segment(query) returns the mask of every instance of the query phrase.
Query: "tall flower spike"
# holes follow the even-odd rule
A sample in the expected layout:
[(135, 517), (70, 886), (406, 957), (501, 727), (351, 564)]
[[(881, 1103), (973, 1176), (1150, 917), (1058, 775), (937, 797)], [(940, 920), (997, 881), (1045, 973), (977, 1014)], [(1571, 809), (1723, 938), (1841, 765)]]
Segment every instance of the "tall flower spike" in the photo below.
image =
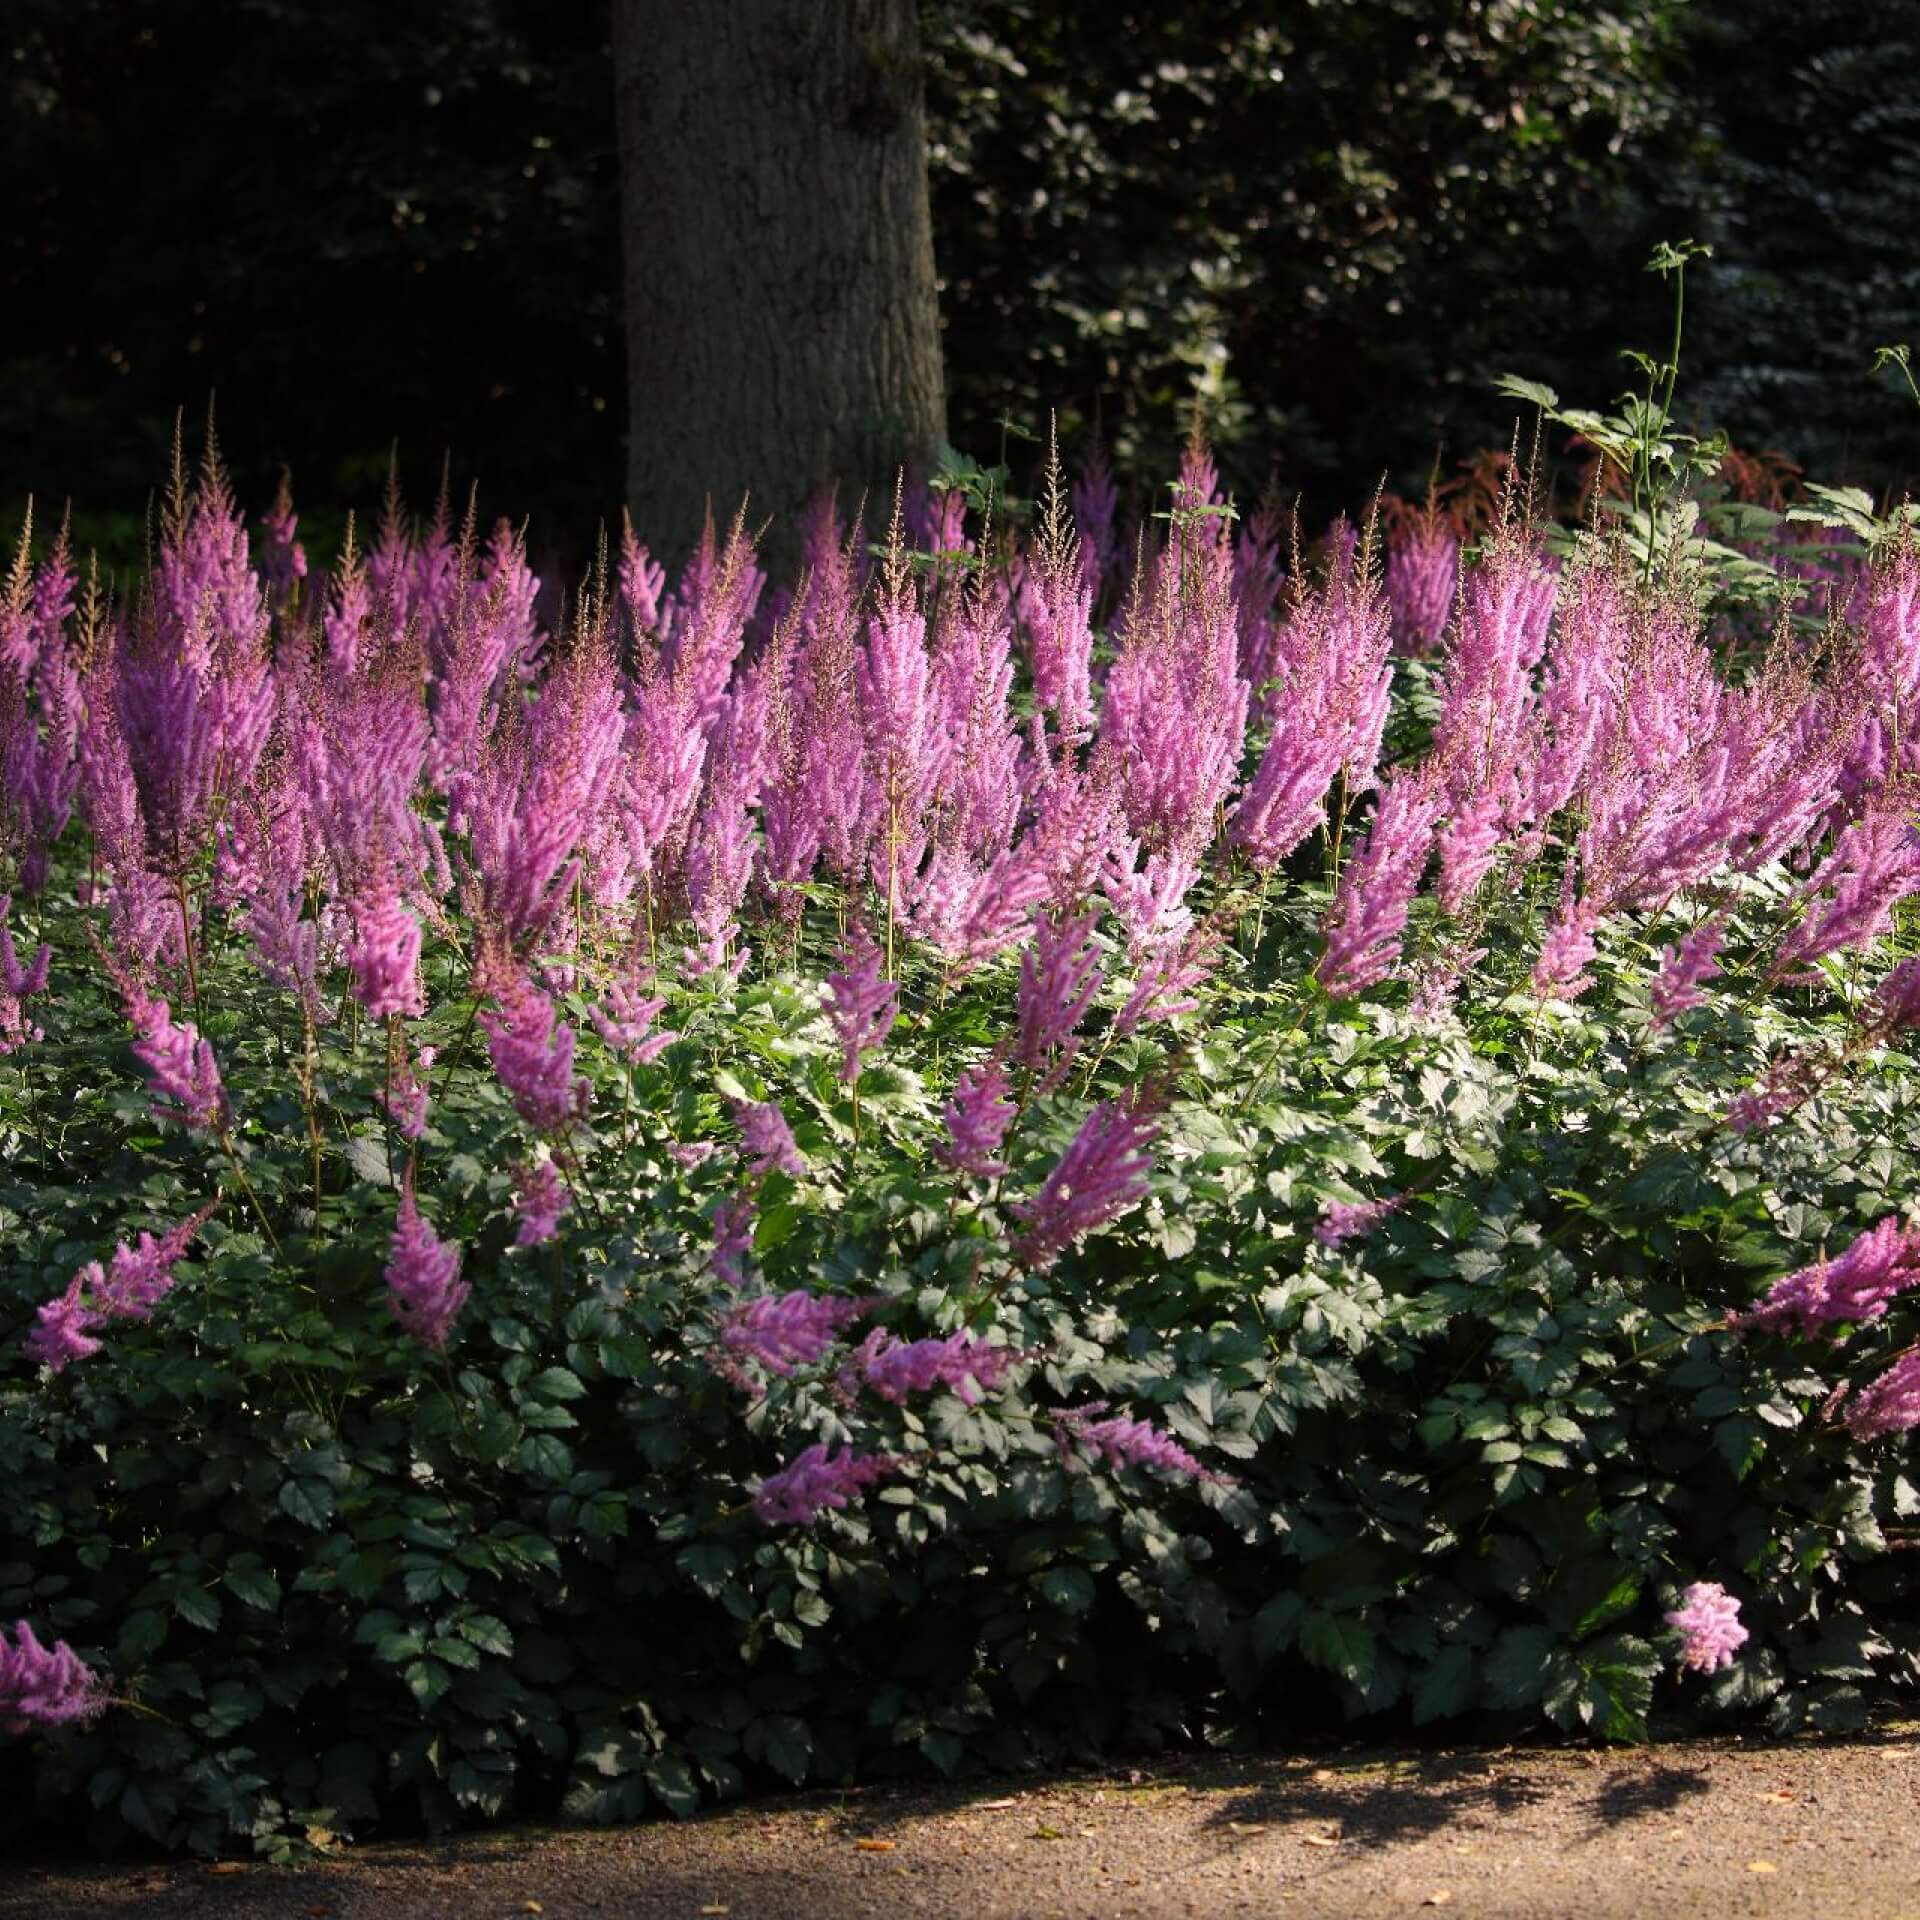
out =
[(19, 1619), (14, 1625), (11, 1645), (4, 1631), (0, 1631), (0, 1728), (12, 1733), (84, 1722), (99, 1716), (108, 1703), (103, 1685), (66, 1642), (57, 1640), (49, 1647), (41, 1645), (27, 1622)]
[(1014, 1203), (1012, 1211), (1025, 1227), (1015, 1247), (1016, 1255), (1031, 1268), (1044, 1269), (1076, 1240), (1130, 1209), (1145, 1196), (1152, 1165), (1151, 1144), (1159, 1128), (1143, 1105), (1105, 1102), (1093, 1108), (1033, 1199)]
[(1234, 1485), (1230, 1477), (1206, 1468), (1196, 1457), (1169, 1436), (1147, 1422), (1121, 1415), (1096, 1420), (1095, 1416), (1105, 1411), (1106, 1402), (1095, 1402), (1077, 1409), (1063, 1409), (1054, 1415), (1058, 1445), (1069, 1466), (1080, 1463), (1104, 1464), (1112, 1468), (1151, 1467), (1183, 1479), (1224, 1486)]
[(849, 1323), (871, 1308), (876, 1302), (828, 1294), (814, 1294), (802, 1289), (776, 1295), (770, 1294), (733, 1306), (721, 1320), (721, 1343), (733, 1356), (757, 1362), (768, 1371), (786, 1377), (798, 1367), (816, 1364)]
[(1651, 1024), (1656, 1031), (1667, 1026), (1682, 1012), (1704, 1005), (1708, 997), (1699, 989), (1702, 981), (1719, 971), (1718, 955), (1724, 931), (1719, 921), (1710, 919), (1683, 937), (1679, 943), (1662, 948), (1661, 967), (1650, 988)]
[(806, 1174), (807, 1166), (780, 1107), (773, 1103), (735, 1102), (732, 1115), (742, 1134), (743, 1149), (755, 1177), (778, 1171), (797, 1178)]
[(1411, 902), (1426, 864), (1444, 797), (1430, 782), (1418, 776), (1391, 778), (1381, 792), (1369, 832), (1343, 872), (1324, 928), (1327, 946), (1315, 973), (1325, 990), (1336, 997), (1355, 996), (1387, 978), (1397, 965)]
[(575, 1037), (571, 1028), (557, 1020), (553, 1002), (521, 974), (508, 981), (499, 995), (500, 1012), (481, 1012), (477, 1018), (489, 1037), (489, 1053), (496, 1073), (522, 1118), (539, 1131), (558, 1134), (585, 1113), (590, 1091), (589, 1081), (572, 1073)]
[(76, 1273), (63, 1294), (37, 1308), (36, 1321), (22, 1345), (28, 1360), (57, 1374), (74, 1361), (85, 1359), (100, 1350), (101, 1342), (92, 1336), (92, 1330), (102, 1323), (103, 1316), (82, 1294), (92, 1275), (99, 1272), (97, 1266)]
[(173, 1021), (166, 1001), (151, 999), (135, 987), (130, 991), (126, 1009), (137, 1035), (130, 1048), (146, 1069), (155, 1118), (177, 1120), (191, 1130), (225, 1128), (229, 1115), (227, 1097), (211, 1047), (191, 1023)]
[(752, 1191), (741, 1191), (728, 1196), (716, 1206), (712, 1219), (714, 1235), (710, 1263), (714, 1275), (722, 1284), (737, 1289), (745, 1283), (745, 1260), (752, 1248), (757, 1217), (757, 1201)]
[(1846, 1426), (1856, 1441), (1863, 1443), (1920, 1428), (1920, 1347), (1908, 1349), (1886, 1370), (1857, 1394), (1844, 1418)]
[(1018, 1033), (1014, 1055), (1016, 1063), (1035, 1072), (1047, 1068), (1038, 1090), (1050, 1091), (1064, 1079), (1079, 1048), (1075, 1034), (1101, 982), (1102, 969), (1091, 939), (1098, 915), (1092, 911), (1071, 919), (1037, 916), (1032, 947), (1023, 955), (1017, 997)]
[(408, 1333), (436, 1352), (445, 1348), (453, 1326), (470, 1294), (470, 1284), (460, 1279), (462, 1255), (459, 1245), (443, 1243), (417, 1211), (411, 1168), (405, 1180), (385, 1276), (392, 1313)]
[(1728, 1318), (1729, 1331), (1813, 1334), (1836, 1323), (1865, 1323), (1881, 1318), (1893, 1298), (1920, 1283), (1920, 1230), (1904, 1224), (1897, 1215), (1888, 1215), (1831, 1260), (1824, 1257), (1779, 1279), (1755, 1308)]
[(515, 1247), (530, 1248), (556, 1237), (560, 1220), (570, 1205), (572, 1196), (552, 1160), (540, 1160), (515, 1168), (517, 1191), (514, 1204), (518, 1222), (514, 1240)]
[(897, 1019), (898, 987), (885, 976), (883, 955), (864, 926), (860, 926), (840, 957), (838, 969), (827, 978), (831, 997), (827, 1013), (842, 1047), (841, 1080), (849, 1086), (858, 1080), (862, 1052), (881, 1045)]
[(354, 908), (355, 935), (346, 955), (353, 974), (353, 993), (371, 1020), (380, 1021), (391, 1015), (418, 1016), (425, 1010), (418, 969), (423, 936), (418, 922), (405, 908), (389, 873)]
[(825, 1509), (844, 1509), (856, 1493), (875, 1482), (900, 1471), (900, 1463), (887, 1456), (859, 1456), (849, 1448), (835, 1456), (825, 1443), (808, 1448), (781, 1472), (766, 1478), (754, 1495), (755, 1515), (766, 1524), (809, 1525)]
[(903, 1404), (910, 1394), (926, 1392), (937, 1386), (947, 1386), (969, 1407), (977, 1405), (983, 1393), (999, 1391), (1014, 1366), (1029, 1356), (1011, 1346), (988, 1345), (964, 1328), (946, 1337), (904, 1342), (877, 1328), (854, 1356), (853, 1371), (875, 1394), (893, 1404)]
[(966, 1173), (980, 1179), (995, 1179), (1011, 1171), (1009, 1165), (995, 1157), (1017, 1112), (1008, 1097), (1009, 1081), (998, 1059), (991, 1058), (963, 1073), (943, 1110), (947, 1139), (933, 1149), (935, 1159), (951, 1172)]

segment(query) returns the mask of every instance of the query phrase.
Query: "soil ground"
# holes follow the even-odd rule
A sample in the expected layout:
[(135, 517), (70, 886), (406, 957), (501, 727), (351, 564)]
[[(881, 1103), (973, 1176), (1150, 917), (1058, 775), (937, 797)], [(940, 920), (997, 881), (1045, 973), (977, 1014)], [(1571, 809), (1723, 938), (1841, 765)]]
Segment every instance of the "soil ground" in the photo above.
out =
[(1760, 1914), (1780, 1920), (1920, 1920), (1920, 1726), (1905, 1725), (1849, 1741), (1694, 1741), (1636, 1750), (1463, 1748), (1175, 1761), (1099, 1775), (760, 1800), (695, 1819), (612, 1831), (516, 1828), (428, 1843), (365, 1844), (294, 1870), (234, 1863), (96, 1868), (0, 1866), (0, 1917), (20, 1920), (509, 1920), (509, 1916), (632, 1916), (634, 1920), (916, 1920), (1141, 1920), (1288, 1915), (1338, 1920), (1445, 1913), (1447, 1920), (1708, 1920)]

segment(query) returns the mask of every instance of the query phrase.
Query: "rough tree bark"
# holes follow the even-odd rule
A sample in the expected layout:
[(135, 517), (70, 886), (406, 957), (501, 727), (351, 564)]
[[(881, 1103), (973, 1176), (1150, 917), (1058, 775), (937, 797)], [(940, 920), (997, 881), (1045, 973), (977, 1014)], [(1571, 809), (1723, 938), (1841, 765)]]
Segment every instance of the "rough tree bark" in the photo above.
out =
[(791, 518), (820, 484), (889, 488), (896, 467), (924, 459), (943, 432), (944, 413), (915, 0), (613, 0), (630, 394), (629, 503), (642, 538), (661, 556), (683, 555), (698, 538), (709, 503), (722, 524), (747, 493), (753, 523), (774, 516), (774, 556), (792, 552)]

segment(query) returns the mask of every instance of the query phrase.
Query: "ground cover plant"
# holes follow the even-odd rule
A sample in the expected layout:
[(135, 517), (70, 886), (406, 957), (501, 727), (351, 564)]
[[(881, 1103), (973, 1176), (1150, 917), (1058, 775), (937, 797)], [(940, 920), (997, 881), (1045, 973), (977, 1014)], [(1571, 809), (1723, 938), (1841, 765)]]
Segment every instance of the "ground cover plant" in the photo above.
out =
[(1551, 528), (1512, 483), (1466, 539), (1438, 508), (1304, 538), (1274, 507), (1240, 516), (1196, 442), (1157, 516), (1123, 531), (1098, 459), (1070, 487), (1054, 462), (1021, 530), (987, 476), (956, 463), (871, 528), (821, 502), (796, 579), (763, 579), (744, 522), (712, 536), (673, 584), (631, 531), (557, 609), (513, 531), (388, 513), (321, 578), (285, 497), (250, 528), (212, 455), (169, 487), (146, 573), (110, 588), (55, 541), (23, 544), (0, 606), (0, 1404), (0, 1762), (10, 1819), (212, 1851), (547, 1809), (607, 1821), (778, 1780), (1025, 1764), (1134, 1741), (1233, 1740), (1371, 1714), (1423, 1724), (1482, 1711), (1633, 1740), (1658, 1716), (1764, 1712), (1777, 1728), (1857, 1725), (1875, 1687), (1910, 1687), (1920, 1650), (1899, 1556), (1920, 1526), (1903, 1436), (1920, 1418), (1912, 1310), (1920, 958), (1911, 957), (1920, 569), (1909, 522), (1850, 495), (1707, 527), (1625, 421), (1620, 516)]

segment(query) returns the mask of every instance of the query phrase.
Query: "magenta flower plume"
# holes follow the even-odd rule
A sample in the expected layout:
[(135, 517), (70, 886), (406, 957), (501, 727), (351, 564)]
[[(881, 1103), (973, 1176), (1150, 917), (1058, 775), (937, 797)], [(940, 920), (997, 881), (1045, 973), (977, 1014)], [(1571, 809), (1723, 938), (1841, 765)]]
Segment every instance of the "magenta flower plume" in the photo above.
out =
[(1920, 958), (1909, 958), (1896, 964), (1875, 990), (1869, 1002), (1866, 1024), (1869, 1030), (1883, 1040), (1920, 1026)]
[(1033, 944), (1023, 956), (1017, 997), (1018, 1035), (1013, 1056), (1017, 1064), (1035, 1072), (1047, 1069), (1038, 1086), (1041, 1093), (1053, 1090), (1065, 1077), (1079, 1048), (1076, 1033), (1102, 980), (1102, 969), (1091, 939), (1098, 914), (1090, 912), (1067, 920), (1044, 915), (1036, 918)]
[(98, 1716), (109, 1703), (103, 1685), (66, 1642), (57, 1640), (49, 1647), (42, 1646), (24, 1619), (14, 1624), (11, 1645), (5, 1632), (0, 1630), (0, 1727), (11, 1733), (82, 1723)]
[(1667, 1624), (1677, 1629), (1684, 1638), (1679, 1660), (1683, 1666), (1707, 1674), (1732, 1665), (1737, 1651), (1750, 1636), (1739, 1620), (1739, 1603), (1716, 1582), (1695, 1582), (1684, 1590), (1681, 1607), (1664, 1615)]
[(540, 1132), (559, 1133), (585, 1113), (590, 1093), (589, 1081), (573, 1075), (575, 1037), (571, 1028), (557, 1020), (553, 1002), (522, 974), (512, 977), (499, 994), (499, 1012), (482, 1011), (477, 1018), (489, 1037), (489, 1053), (495, 1072), (521, 1117)]
[(1013, 1203), (1012, 1212), (1025, 1228), (1015, 1247), (1017, 1258), (1035, 1270), (1047, 1267), (1076, 1240), (1129, 1210), (1144, 1197), (1152, 1167), (1151, 1143), (1159, 1131), (1152, 1114), (1139, 1105), (1105, 1101), (1093, 1109), (1032, 1200)]
[(997, 1058), (991, 1058), (963, 1073), (943, 1110), (947, 1139), (933, 1149), (935, 1159), (951, 1172), (969, 1174), (980, 1179), (996, 1179), (1010, 1171), (1009, 1165), (995, 1157), (1015, 1117), (1016, 1107), (1007, 1097), (1009, 1080)]
[(149, 1319), (154, 1306), (173, 1288), (173, 1268), (184, 1258), (193, 1239), (213, 1211), (211, 1203), (170, 1228), (156, 1240), (150, 1232), (142, 1231), (135, 1246), (118, 1244), (103, 1274), (97, 1263), (86, 1269), (93, 1303), (109, 1318)]
[(402, 905), (396, 888), (388, 875), (354, 909), (355, 935), (346, 952), (353, 977), (352, 994), (373, 1021), (381, 1021), (392, 1015), (418, 1016), (425, 1010), (418, 970), (423, 936), (418, 922)]
[(1920, 1282), (1920, 1230), (1904, 1224), (1891, 1214), (1854, 1240), (1844, 1253), (1830, 1260), (1824, 1257), (1779, 1279), (1756, 1307), (1728, 1319), (1729, 1330), (1811, 1334), (1836, 1323), (1867, 1323), (1882, 1317), (1892, 1299)]
[(1315, 1227), (1313, 1237), (1322, 1246), (1335, 1249), (1353, 1239), (1368, 1237), (1382, 1223), (1405, 1206), (1405, 1196), (1397, 1195), (1359, 1203), (1329, 1202)]
[(902, 1405), (910, 1394), (926, 1392), (937, 1386), (949, 1387), (968, 1407), (977, 1405), (983, 1394), (1000, 1390), (1014, 1366), (1027, 1357), (1021, 1349), (985, 1343), (965, 1329), (943, 1338), (903, 1342), (877, 1328), (854, 1356), (853, 1371), (879, 1398)]
[(757, 1200), (751, 1191), (741, 1191), (727, 1197), (716, 1206), (712, 1219), (714, 1237), (710, 1257), (711, 1269), (721, 1284), (738, 1289), (745, 1281), (744, 1261), (752, 1248), (757, 1217)]
[(734, 1102), (733, 1117), (742, 1135), (743, 1149), (753, 1175), (759, 1178), (776, 1171), (795, 1177), (805, 1176), (807, 1166), (780, 1107), (773, 1103)]
[(385, 1277), (392, 1313), (408, 1333), (436, 1352), (444, 1350), (453, 1326), (470, 1294), (470, 1284), (459, 1279), (463, 1253), (457, 1244), (443, 1243), (417, 1210), (411, 1169), (404, 1184)]
[(434, 1049), (422, 1048), (417, 1073), (414, 1061), (404, 1059), (393, 1076), (391, 1086), (376, 1090), (376, 1095), (388, 1114), (397, 1133), (409, 1141), (418, 1141), (425, 1133), (430, 1101), (425, 1071), (431, 1065)]
[(1707, 997), (1700, 989), (1700, 982), (1719, 971), (1718, 956), (1724, 932), (1720, 922), (1710, 919), (1682, 938), (1678, 944), (1663, 948), (1660, 968), (1650, 988), (1653, 1027), (1657, 1030), (1669, 1025), (1682, 1012), (1705, 1004)]
[(515, 1175), (517, 1190), (514, 1204), (517, 1221), (514, 1243), (515, 1247), (530, 1248), (550, 1240), (557, 1234), (560, 1220), (571, 1204), (572, 1195), (551, 1159), (516, 1166)]
[(859, 1077), (861, 1052), (881, 1045), (897, 1019), (898, 987), (885, 976), (882, 953), (865, 928), (860, 926), (840, 959), (838, 969), (827, 978), (831, 996), (827, 1014), (843, 1049), (841, 1080), (851, 1086)]
[(130, 1050), (146, 1069), (155, 1118), (177, 1120), (189, 1129), (222, 1130), (229, 1119), (229, 1106), (212, 1048), (191, 1023), (172, 1021), (167, 1001), (149, 998), (136, 987), (129, 990), (126, 1011), (137, 1033)]
[(844, 1510), (854, 1495), (866, 1487), (901, 1471), (901, 1463), (887, 1456), (859, 1456), (849, 1448), (836, 1455), (823, 1443), (804, 1450), (786, 1469), (765, 1479), (754, 1495), (754, 1509), (758, 1518), (768, 1525), (809, 1525), (826, 1509)]
[(616, 980), (609, 986), (603, 1003), (590, 1009), (590, 1016), (599, 1035), (611, 1050), (635, 1065), (648, 1065), (680, 1037), (676, 1032), (654, 1029), (653, 1022), (666, 1004), (664, 997), (647, 995), (648, 977), (638, 976)]
[(1886, 1370), (1856, 1395), (1844, 1417), (1846, 1426), (1855, 1440), (1863, 1443), (1920, 1428), (1920, 1347), (1909, 1348)]
[(11, 895), (0, 894), (0, 1058), (15, 1050), (22, 1042), (42, 1038), (40, 1029), (27, 1027), (22, 1011), (22, 1002), (45, 992), (51, 956), (50, 946), (41, 943), (31, 963), (21, 964), (7, 921), (12, 906)]
[(1452, 611), (1458, 579), (1460, 543), (1457, 537), (1435, 514), (1418, 515), (1403, 537), (1389, 541), (1386, 582), (1395, 650), (1401, 654), (1420, 655), (1432, 652), (1440, 643)]
[(1119, 1415), (1096, 1419), (1106, 1408), (1106, 1402), (1095, 1402), (1080, 1408), (1059, 1410), (1054, 1416), (1060, 1450), (1068, 1464), (1103, 1464), (1111, 1468), (1151, 1467), (1179, 1478), (1223, 1486), (1235, 1485), (1231, 1478), (1205, 1467), (1197, 1458), (1168, 1435), (1144, 1421)]
[(92, 1336), (92, 1330), (101, 1324), (104, 1315), (83, 1296), (83, 1290), (98, 1266), (76, 1272), (64, 1293), (37, 1309), (36, 1322), (23, 1343), (23, 1350), (30, 1361), (57, 1373), (74, 1361), (85, 1359), (100, 1350), (101, 1342)]
[(847, 1325), (874, 1306), (874, 1301), (797, 1290), (775, 1295), (764, 1295), (732, 1307), (722, 1319), (720, 1338), (725, 1349), (740, 1360), (753, 1360), (770, 1372), (786, 1377), (798, 1367), (817, 1364)]
[(1397, 964), (1411, 902), (1425, 867), (1444, 797), (1433, 785), (1418, 776), (1391, 778), (1381, 792), (1369, 832), (1344, 870), (1324, 927), (1327, 945), (1315, 974), (1327, 992), (1337, 997), (1355, 996), (1389, 977)]

